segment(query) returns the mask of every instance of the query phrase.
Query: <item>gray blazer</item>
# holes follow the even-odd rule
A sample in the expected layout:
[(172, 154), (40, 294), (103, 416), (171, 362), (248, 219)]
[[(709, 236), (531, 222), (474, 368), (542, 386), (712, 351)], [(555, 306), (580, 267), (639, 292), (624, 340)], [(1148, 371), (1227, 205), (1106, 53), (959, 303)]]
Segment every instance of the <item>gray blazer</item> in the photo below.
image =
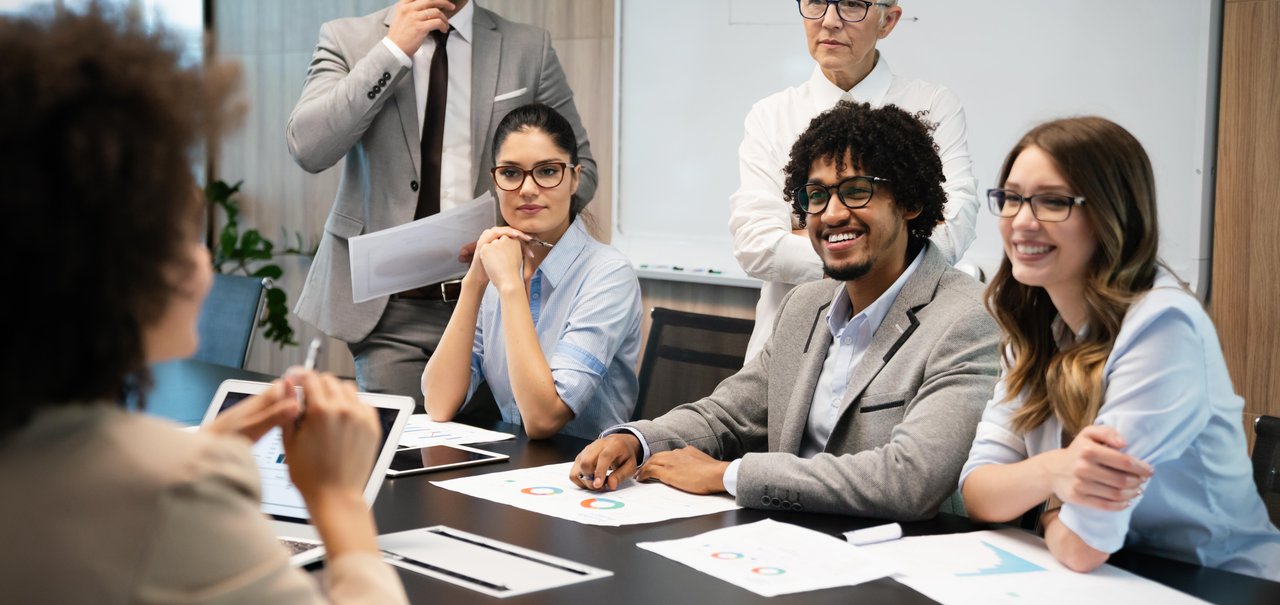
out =
[(721, 460), (740, 458), (736, 502), (746, 507), (846, 514), (900, 520), (928, 519), (953, 492), (985, 405), (992, 394), (998, 372), (997, 327), (981, 305), (982, 287), (976, 280), (950, 267), (936, 248), (928, 246), (925, 258), (900, 292), (853, 375), (844, 396), (840, 416), (823, 453), (809, 460), (798, 456), (817, 382), (833, 338), (824, 320), (838, 284), (828, 279), (796, 287), (783, 301), (774, 329), (761, 355), (718, 386), (708, 398), (677, 407), (658, 419), (629, 425), (640, 432), (653, 453), (692, 445)]
[[(335, 20), (323, 24), (300, 99), (288, 120), (287, 135), (289, 150), (300, 167), (313, 173), (325, 170), (346, 156), (337, 197), (325, 223), (319, 247), (294, 313), (334, 337), (349, 342), (359, 342), (372, 331), (386, 307), (387, 297), (358, 304), (353, 303), (348, 238), (411, 222), (416, 207), (420, 177), (420, 135), (412, 70), (404, 67), (380, 41), (386, 36), (391, 19), (390, 8), (362, 17)], [(546, 30), (510, 21), (476, 5), (474, 16), (472, 72), (472, 160), (476, 196), (490, 189), (491, 149), (495, 129), (507, 111), (535, 101), (556, 108), (574, 127), (583, 175), (574, 202), (581, 207), (593, 197), (598, 172), (570, 90)], [(493, 98), (522, 89), (525, 93), (495, 103)]]

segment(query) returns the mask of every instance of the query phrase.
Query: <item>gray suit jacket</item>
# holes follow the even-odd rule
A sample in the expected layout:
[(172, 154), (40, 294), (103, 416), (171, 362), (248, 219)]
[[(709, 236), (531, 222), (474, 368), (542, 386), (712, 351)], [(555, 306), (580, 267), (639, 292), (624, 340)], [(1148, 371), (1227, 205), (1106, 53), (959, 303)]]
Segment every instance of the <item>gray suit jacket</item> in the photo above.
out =
[[(302, 93), (286, 127), (289, 148), (298, 165), (309, 172), (320, 172), (346, 158), (337, 196), (323, 229), (320, 245), (294, 313), (334, 337), (349, 342), (360, 341), (372, 331), (385, 309), (387, 297), (358, 304), (353, 302), (348, 246), (348, 238), (411, 222), (416, 207), (420, 177), (420, 135), (412, 70), (403, 66), (381, 41), (387, 34), (391, 17), (389, 8), (361, 17), (336, 20), (323, 24)], [(570, 90), (546, 31), (532, 26), (512, 22), (476, 5), (474, 17), (472, 72), (472, 161), (476, 196), (491, 188), (491, 148), (496, 127), (507, 111), (535, 101), (554, 107), (574, 125), (583, 170), (575, 204), (583, 205), (593, 197), (597, 179), (596, 166)], [(493, 98), (522, 89), (525, 93), (495, 103)]]
[(992, 394), (998, 372), (997, 327), (981, 305), (982, 287), (976, 280), (950, 267), (934, 247), (928, 246), (925, 258), (900, 292), (853, 375), (844, 396), (840, 416), (823, 453), (811, 459), (798, 457), (817, 382), (833, 338), (824, 320), (836, 288), (844, 285), (827, 279), (799, 286), (785, 297), (774, 328), (762, 354), (716, 388), (708, 398), (676, 408), (656, 420), (633, 423), (654, 453), (692, 445), (723, 461), (740, 457), (736, 502), (747, 507), (847, 514), (901, 520), (928, 519), (953, 492), (985, 405)]

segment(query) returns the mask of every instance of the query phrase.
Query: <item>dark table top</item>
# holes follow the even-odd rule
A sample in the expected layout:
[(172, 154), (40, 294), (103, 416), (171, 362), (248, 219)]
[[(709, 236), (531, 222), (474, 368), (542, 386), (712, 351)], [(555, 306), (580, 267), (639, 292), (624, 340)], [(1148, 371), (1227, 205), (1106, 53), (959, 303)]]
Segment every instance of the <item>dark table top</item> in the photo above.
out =
[[(571, 603), (600, 602), (658, 605), (693, 602), (732, 603), (929, 603), (933, 601), (888, 578), (852, 587), (842, 587), (769, 598), (762, 597), (635, 546), (637, 542), (674, 539), (769, 518), (838, 536), (844, 531), (881, 524), (883, 520), (809, 513), (769, 512), (745, 509), (653, 524), (607, 527), (584, 525), (469, 496), (431, 485), (432, 481), (571, 461), (588, 442), (563, 435), (541, 441), (528, 440), (517, 427), (471, 418), (471, 424), (518, 434), (516, 439), (476, 446), (511, 456), (508, 462), (387, 479), (373, 508), (381, 534), (436, 525), (444, 525), (612, 571), (613, 577), (501, 600), (422, 575), (396, 568), (413, 603)], [(1280, 584), (1130, 551), (1114, 554), (1108, 563), (1213, 603), (1280, 603)], [(149, 397), (148, 412), (175, 419), (190, 418), (197, 423), (218, 385), (223, 379), (268, 380), (269, 376), (192, 361), (180, 361), (154, 371), (156, 384)], [(961, 532), (989, 528), (962, 517), (943, 514), (929, 521), (902, 524), (906, 536)]]

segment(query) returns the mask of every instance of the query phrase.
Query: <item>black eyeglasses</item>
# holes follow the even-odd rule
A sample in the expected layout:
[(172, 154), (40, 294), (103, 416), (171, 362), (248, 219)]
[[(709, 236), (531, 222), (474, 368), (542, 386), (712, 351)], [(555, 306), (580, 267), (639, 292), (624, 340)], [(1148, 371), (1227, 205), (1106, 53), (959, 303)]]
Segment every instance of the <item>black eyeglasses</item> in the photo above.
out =
[(806, 184), (793, 190), (792, 194), (793, 204), (798, 211), (812, 215), (821, 214), (826, 210), (833, 193), (846, 208), (853, 209), (863, 208), (868, 205), (875, 193), (875, 183), (889, 183), (887, 179), (869, 176), (852, 176), (830, 186), (814, 183)]
[(838, 17), (843, 21), (849, 23), (861, 22), (865, 19), (872, 5), (887, 7), (893, 6), (887, 3), (862, 0), (797, 0), (800, 13), (805, 19), (815, 20), (824, 18), (830, 5), (835, 5)]
[(987, 194), (990, 212), (1001, 218), (1016, 217), (1024, 202), (1030, 203), (1032, 214), (1038, 222), (1062, 222), (1069, 218), (1072, 208), (1085, 202), (1084, 197), (1049, 193), (1025, 196), (1006, 189), (988, 189)]
[(532, 177), (535, 183), (542, 188), (554, 188), (562, 184), (565, 174), (575, 165), (565, 162), (546, 162), (535, 166), (531, 169), (527, 170), (511, 165), (500, 165), (492, 169), (493, 180), (498, 188), (505, 191), (515, 191), (522, 188), (526, 178)]

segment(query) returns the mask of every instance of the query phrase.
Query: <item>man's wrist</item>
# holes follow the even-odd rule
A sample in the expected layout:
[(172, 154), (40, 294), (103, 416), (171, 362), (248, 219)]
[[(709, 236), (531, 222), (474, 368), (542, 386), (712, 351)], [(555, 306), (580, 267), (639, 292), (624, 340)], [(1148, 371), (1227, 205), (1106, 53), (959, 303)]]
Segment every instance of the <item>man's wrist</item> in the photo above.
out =
[(402, 66), (408, 68), (412, 68), (412, 58), (398, 45), (387, 36), (382, 39), (382, 42)]

